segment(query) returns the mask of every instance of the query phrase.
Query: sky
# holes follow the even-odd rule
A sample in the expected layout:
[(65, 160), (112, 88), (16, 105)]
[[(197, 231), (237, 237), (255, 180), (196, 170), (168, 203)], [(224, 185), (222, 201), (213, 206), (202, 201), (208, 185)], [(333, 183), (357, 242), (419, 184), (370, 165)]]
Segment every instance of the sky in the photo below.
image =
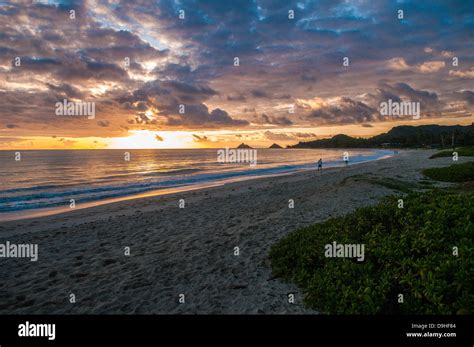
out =
[[(443, 124), (472, 124), (474, 105), (474, 1), (347, 1), (331, 0), (315, 1), (263, 0), (149, 1), (92, 0), (82, 1), (0, 1), (0, 149), (173, 148), (210, 148), (233, 147), (243, 142), (255, 147), (267, 147), (275, 142), (283, 146), (345, 133), (352, 136), (366, 137), (385, 132), (398, 125)], [(380, 104), (387, 101), (419, 103), (421, 115), (382, 114)], [(73, 106), (72, 114), (58, 110), (63, 103)], [(92, 113), (82, 114), (76, 105), (87, 105)]]

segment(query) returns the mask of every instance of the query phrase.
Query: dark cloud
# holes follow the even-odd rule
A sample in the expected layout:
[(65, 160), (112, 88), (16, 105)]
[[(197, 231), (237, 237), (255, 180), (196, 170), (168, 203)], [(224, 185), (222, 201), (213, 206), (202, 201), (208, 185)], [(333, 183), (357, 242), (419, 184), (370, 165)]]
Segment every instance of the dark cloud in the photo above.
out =
[[(186, 126), (200, 128), (223, 126), (222, 127), (244, 126), (249, 123), (245, 120), (234, 119), (225, 111), (218, 108), (210, 111), (204, 103), (209, 98), (218, 94), (214, 89), (202, 84), (192, 84), (176, 81), (153, 81), (134, 91), (132, 95), (120, 97), (119, 101), (123, 107), (129, 108), (133, 105), (147, 105), (147, 107), (153, 107), (158, 110), (158, 115), (166, 119), (161, 121), (166, 125), (171, 126)], [(135, 119), (137, 124), (155, 124), (159, 122), (140, 112)]]
[(275, 95), (277, 94), (269, 94), (268, 92), (261, 90), (259, 90), (255, 89), (250, 92), (250, 95), (255, 98), (275, 99), (290, 99), (291, 97), (291, 95), (287, 94)]
[(237, 94), (239, 95), (228, 95), (227, 98), (228, 101), (235, 101), (242, 102), (246, 101), (246, 97), (242, 94)]
[(307, 117), (307, 119), (318, 124), (344, 124), (363, 123), (376, 121), (379, 117), (378, 111), (375, 109), (362, 102), (345, 97), (344, 97), (335, 105), (324, 106), (312, 111)]
[(193, 140), (196, 142), (208, 142), (208, 137), (206, 136), (201, 136), (194, 134), (193, 135)]
[(133, 120), (131, 123), (129, 122), (131, 124), (135, 123), (136, 124), (142, 124), (146, 125), (151, 124), (158, 124), (158, 122), (157, 120), (147, 116), (145, 113), (141, 112), (138, 112), (134, 119), (134, 123)]
[(306, 118), (318, 124), (357, 124), (361, 123), (365, 127), (370, 127), (372, 122), (401, 119), (407, 117), (396, 115), (381, 115), (379, 111), (381, 103), (387, 103), (390, 99), (393, 102), (418, 102), (420, 105), (420, 116), (425, 117), (440, 117), (447, 104), (439, 100), (437, 93), (426, 90), (422, 90), (414, 88), (406, 83), (384, 83), (379, 84), (375, 93), (369, 93), (365, 96), (364, 101), (355, 100), (347, 97), (342, 97), (336, 102), (317, 108), (309, 113)]
[(298, 132), (294, 133), (291, 133), (297, 138), (312, 138), (317, 137), (317, 135), (313, 133), (307, 133)]
[(255, 115), (254, 118), (256, 124), (266, 124), (277, 125), (288, 126), (294, 124), (291, 120), (284, 116), (279, 116), (277, 117), (273, 116), (269, 116), (266, 114), (262, 114), (260, 115)]
[(62, 138), (58, 139), (58, 141), (62, 143), (65, 146), (69, 146), (73, 145), (78, 141)]
[(147, 111), (149, 107), (147, 103), (143, 101), (139, 101), (134, 104), (130, 103), (132, 102), (127, 101), (122, 104), (121, 105), (122, 108), (126, 110)]
[(456, 99), (466, 102), (470, 105), (474, 105), (474, 92), (469, 90), (465, 90), (465, 91), (458, 92), (454, 92), (454, 95)]
[(214, 89), (202, 84), (192, 84), (176, 81), (166, 81), (157, 80), (145, 83), (143, 86), (133, 91), (132, 95), (120, 97), (119, 101), (129, 108), (132, 103), (152, 105), (158, 106), (162, 104), (175, 105), (190, 103), (201, 103), (213, 96), (218, 94)]
[(81, 92), (76, 88), (75, 87), (65, 83), (62, 84), (57, 86), (50, 83), (46, 84), (51, 91), (55, 92), (56, 97), (59, 99), (63, 97), (66, 98), (75, 98), (80, 99), (84, 97), (84, 94)]
[(226, 111), (217, 108), (210, 112), (206, 105), (199, 104), (197, 105), (186, 105), (186, 110), (184, 114), (179, 114), (173, 113), (173, 115), (167, 119), (167, 125), (180, 126), (184, 126), (200, 128), (204, 128), (208, 127), (210, 128), (219, 126), (224, 127), (244, 126), (248, 124), (247, 120), (234, 119), (228, 115)]
[(381, 83), (379, 91), (379, 102), (385, 101), (386, 103), (390, 98), (393, 101), (398, 101), (419, 102), (421, 114), (424, 116), (440, 116), (442, 110), (445, 105), (439, 99), (437, 93), (425, 90), (416, 89), (405, 83), (395, 83), (391, 84), (385, 83)]
[(271, 98), (271, 96), (264, 91), (260, 90), (252, 90), (251, 93), (252, 97), (257, 98)]
[(98, 125), (102, 127), (108, 127), (110, 124), (110, 122), (106, 120), (101, 120), (97, 122)]
[[(401, 96), (404, 96), (410, 99), (410, 101), (416, 101), (420, 102), (424, 104), (436, 104), (438, 101), (438, 95), (434, 92), (423, 90), (418, 90), (413, 88), (406, 83), (397, 83), (393, 84), (382, 84), (382, 89), (385, 90), (385, 94), (393, 95), (397, 94)], [(396, 100), (399, 101), (400, 99)]]

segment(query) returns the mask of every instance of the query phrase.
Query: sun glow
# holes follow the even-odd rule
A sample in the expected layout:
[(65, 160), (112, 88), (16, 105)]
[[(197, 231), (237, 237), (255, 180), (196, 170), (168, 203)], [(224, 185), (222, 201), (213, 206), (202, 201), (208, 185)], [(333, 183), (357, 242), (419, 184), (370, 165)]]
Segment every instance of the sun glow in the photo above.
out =
[(110, 148), (119, 149), (150, 149), (193, 148), (197, 147), (193, 139), (192, 133), (184, 131), (161, 131), (157, 132), (146, 130), (132, 130), (130, 136), (126, 137), (115, 138), (111, 140)]

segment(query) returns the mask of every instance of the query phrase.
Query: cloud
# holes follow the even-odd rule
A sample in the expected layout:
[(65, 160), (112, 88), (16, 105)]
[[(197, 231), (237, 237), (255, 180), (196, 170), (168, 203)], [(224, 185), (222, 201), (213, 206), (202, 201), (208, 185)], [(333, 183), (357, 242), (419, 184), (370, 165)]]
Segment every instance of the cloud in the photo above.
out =
[(469, 90), (465, 90), (465, 91), (458, 92), (454, 92), (454, 94), (455, 98), (461, 101), (467, 102), (470, 105), (474, 105), (474, 92)]
[(140, 101), (133, 103), (126, 101), (121, 106), (123, 109), (128, 110), (144, 111), (148, 110), (149, 106), (148, 105), (145, 101)]
[(210, 128), (218, 126), (225, 127), (245, 126), (249, 124), (248, 121), (239, 119), (234, 119), (225, 111), (218, 108), (209, 112), (208, 107), (202, 104), (185, 105), (185, 113), (181, 114), (178, 114), (173, 111), (166, 114), (171, 116), (167, 118), (166, 124), (174, 126), (184, 126), (196, 128)]
[(313, 133), (293, 132), (279, 132), (265, 131), (263, 134), (265, 138), (271, 141), (293, 141), (297, 140), (302, 139), (316, 138), (318, 136)]
[(404, 58), (400, 57), (396, 57), (387, 61), (387, 67), (393, 70), (404, 71), (411, 71), (423, 73), (433, 73), (438, 71), (445, 67), (445, 61), (428, 61), (415, 65), (410, 65), (406, 62)]
[(427, 105), (429, 104), (433, 105), (438, 103), (438, 97), (437, 93), (424, 90), (419, 90), (412, 87), (406, 83), (401, 82), (399, 83), (395, 83), (391, 84), (387, 83), (380, 83), (381, 88), (385, 93), (389, 93), (400, 96), (404, 96), (408, 98), (412, 101), (418, 101), (422, 103)]
[(443, 61), (429, 61), (423, 63), (418, 66), (419, 71), (423, 73), (431, 73), (436, 72), (445, 67), (445, 62)]
[[(431, 91), (415, 89), (406, 83), (398, 82), (400, 83), (380, 83), (375, 94), (369, 94), (368, 99), (373, 102), (373, 107), (380, 107), (380, 102), (386, 102), (390, 99), (397, 102), (420, 102), (420, 107), (421, 115), (425, 117), (437, 117), (441, 116), (445, 104), (439, 100), (437, 93)], [(384, 120), (394, 118), (394, 119), (399, 118), (396, 116), (386, 116), (380, 119)]]
[(147, 116), (146, 113), (142, 112), (139, 112), (135, 115), (134, 119), (128, 120), (126, 121), (130, 124), (138, 124), (145, 125), (154, 124), (158, 124), (158, 120), (152, 118)]
[(289, 141), (294, 140), (294, 137), (287, 135), (289, 134), (281, 133), (276, 133), (269, 131), (265, 131), (263, 134), (265, 138), (271, 141)]
[(285, 94), (281, 94), (271, 93), (271, 94), (266, 91), (255, 89), (250, 92), (250, 95), (254, 98), (274, 99), (291, 99), (291, 95), (286, 93)]
[(251, 94), (254, 98), (271, 98), (271, 96), (264, 91), (260, 90), (253, 90), (252, 89)]
[(464, 78), (474, 78), (474, 68), (470, 68), (472, 69), (464, 71), (460, 70), (450, 70), (449, 73), (450, 76)]
[(246, 101), (246, 97), (242, 94), (237, 94), (239, 95), (228, 95), (227, 98), (228, 101), (235, 101), (242, 102)]
[(209, 141), (207, 136), (201, 136), (194, 134), (193, 135), (193, 141), (195, 142), (204, 143), (202, 142), (207, 142)]
[(442, 51), (441, 54), (442, 57), (446, 58), (450, 58), (454, 57), (454, 53), (449, 51)]
[(401, 118), (399, 115), (381, 115), (379, 111), (381, 103), (390, 100), (393, 102), (420, 102), (421, 116), (428, 117), (440, 117), (446, 106), (445, 102), (439, 100), (437, 93), (430, 91), (416, 89), (406, 83), (391, 83), (381, 82), (378, 86), (374, 93), (368, 93), (361, 96), (356, 100), (348, 97), (328, 98), (316, 98), (309, 100), (298, 100), (297, 104), (305, 113), (303, 118), (309, 120), (311, 123), (319, 125), (336, 124), (362, 124), (367, 127), (367, 124), (381, 121), (394, 120)]
[(65, 98), (67, 99), (72, 98), (77, 99), (81, 99), (84, 97), (84, 93), (83, 93), (78, 89), (71, 85), (66, 83), (63, 83), (59, 85), (55, 85), (50, 83), (46, 83), (46, 84), (51, 91), (55, 92), (56, 98), (58, 99)]
[(317, 135), (313, 133), (307, 133), (297, 132), (295, 133), (291, 133), (294, 137), (298, 139), (315, 138), (317, 137)]
[(176, 81), (160, 81), (156, 80), (145, 84), (144, 86), (134, 91), (132, 95), (118, 97), (118, 102), (125, 107), (129, 109), (132, 105), (146, 105), (148, 110), (153, 109), (158, 110), (154, 116), (148, 116), (143, 113), (139, 113), (135, 118), (136, 124), (162, 124), (170, 126), (185, 126), (195, 128), (232, 127), (249, 125), (248, 121), (239, 119), (234, 119), (225, 111), (219, 108), (210, 111), (204, 103), (211, 97), (218, 94), (215, 90), (203, 84), (187, 83)]
[(62, 143), (63, 146), (70, 146), (74, 145), (77, 141), (63, 138), (61, 138), (57, 140)]
[(102, 127), (108, 127), (110, 124), (110, 122), (106, 120), (101, 120), (97, 122), (98, 125)]
[(346, 97), (341, 97), (335, 103), (324, 105), (310, 112), (305, 118), (317, 124), (344, 124), (363, 123), (377, 121), (379, 117), (378, 111), (363, 102), (354, 100)]
[(390, 69), (397, 70), (410, 70), (411, 68), (406, 62), (404, 58), (400, 57), (396, 57), (387, 61), (387, 65)]
[(253, 107), (245, 107), (243, 110), (244, 113), (255, 113), (256, 111), (257, 110)]
[(284, 116), (269, 116), (266, 114), (262, 114), (260, 115), (255, 115), (254, 117), (255, 124), (279, 125), (286, 126), (294, 124), (291, 120)]

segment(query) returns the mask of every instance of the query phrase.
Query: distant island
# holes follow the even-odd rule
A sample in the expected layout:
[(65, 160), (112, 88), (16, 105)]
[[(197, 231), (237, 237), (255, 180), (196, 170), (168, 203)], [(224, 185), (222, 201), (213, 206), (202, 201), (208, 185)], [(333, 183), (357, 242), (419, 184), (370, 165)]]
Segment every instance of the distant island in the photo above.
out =
[(331, 138), (298, 143), (298, 144), (286, 147), (288, 148), (376, 148), (380, 147), (403, 148), (449, 148), (455, 146), (467, 146), (474, 145), (474, 125), (466, 126), (457, 125), (453, 126), (426, 125), (420, 126), (399, 126), (392, 128), (389, 132), (374, 136), (370, 138), (356, 138), (342, 134), (337, 135)]
[(252, 149), (252, 147), (246, 144), (242, 143), (238, 146), (237, 145), (237, 149)]
[(283, 147), (275, 143), (273, 144), (268, 148), (271, 149), (282, 149)]

